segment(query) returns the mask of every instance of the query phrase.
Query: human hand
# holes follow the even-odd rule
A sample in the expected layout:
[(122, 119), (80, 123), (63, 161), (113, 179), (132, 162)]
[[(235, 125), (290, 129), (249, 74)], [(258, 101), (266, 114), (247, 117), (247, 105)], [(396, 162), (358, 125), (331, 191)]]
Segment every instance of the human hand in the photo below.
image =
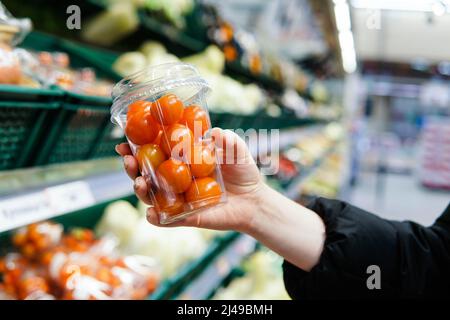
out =
[(194, 215), (173, 223), (164, 225), (160, 224), (158, 216), (153, 206), (144, 177), (139, 176), (138, 162), (132, 154), (129, 144), (125, 143), (116, 146), (116, 150), (123, 158), (125, 169), (130, 178), (134, 180), (134, 189), (138, 199), (151, 206), (147, 210), (147, 218), (150, 223), (163, 227), (188, 226), (220, 230), (233, 230), (245, 232), (249, 230), (259, 205), (264, 187), (259, 171), (244, 141), (232, 131), (214, 128), (211, 133), (215, 144), (218, 158), (221, 165), (221, 169), (227, 194), (227, 203), (206, 209)]

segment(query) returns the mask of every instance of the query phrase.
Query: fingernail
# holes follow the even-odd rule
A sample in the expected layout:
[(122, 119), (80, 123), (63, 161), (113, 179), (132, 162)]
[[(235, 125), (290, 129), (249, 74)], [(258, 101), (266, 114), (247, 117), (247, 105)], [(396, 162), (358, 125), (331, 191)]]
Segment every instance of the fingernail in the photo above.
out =
[(115, 145), (115, 150), (118, 154), (119, 153), (118, 148), (119, 145), (117, 145), (119, 144)]

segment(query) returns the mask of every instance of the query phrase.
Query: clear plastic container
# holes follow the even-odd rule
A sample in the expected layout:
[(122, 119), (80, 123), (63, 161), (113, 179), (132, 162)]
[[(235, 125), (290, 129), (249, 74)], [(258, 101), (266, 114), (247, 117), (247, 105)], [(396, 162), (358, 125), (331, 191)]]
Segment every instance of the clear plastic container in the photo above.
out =
[(163, 225), (183, 218), (205, 208), (217, 205), (226, 201), (226, 195), (214, 144), (208, 133), (211, 125), (205, 97), (209, 90), (209, 86), (192, 65), (181, 63), (168, 63), (145, 69), (120, 81), (113, 89), (113, 105), (111, 109), (111, 121), (123, 129), (133, 152), (139, 163), (140, 171), (147, 183), (150, 197)]

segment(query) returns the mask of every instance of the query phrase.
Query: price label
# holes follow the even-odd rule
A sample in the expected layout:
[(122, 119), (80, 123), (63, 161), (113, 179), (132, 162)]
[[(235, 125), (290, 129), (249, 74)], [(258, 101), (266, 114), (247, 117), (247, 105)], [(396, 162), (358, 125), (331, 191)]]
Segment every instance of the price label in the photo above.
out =
[(56, 216), (86, 207), (95, 203), (95, 200), (87, 183), (80, 181), (47, 188), (38, 192), (6, 199), (0, 201), (0, 232), (12, 229), (24, 225)]

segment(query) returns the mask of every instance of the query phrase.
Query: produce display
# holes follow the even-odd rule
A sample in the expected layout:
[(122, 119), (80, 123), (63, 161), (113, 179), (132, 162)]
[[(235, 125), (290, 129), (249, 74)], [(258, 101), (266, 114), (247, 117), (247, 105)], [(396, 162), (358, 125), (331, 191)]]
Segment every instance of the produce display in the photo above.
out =
[(65, 234), (61, 225), (50, 222), (35, 223), (20, 229), (13, 235), (12, 239), (16, 252), (9, 253), (0, 260), (0, 273), (2, 277), (0, 284), (0, 299), (9, 299), (45, 300), (50, 299), (80, 299), (87, 300), (110, 299), (143, 299), (156, 289), (159, 279), (158, 267), (153, 258), (138, 255), (123, 256), (118, 253), (116, 240), (108, 237), (96, 238), (91, 230), (76, 228)]
[[(182, 58), (182, 61), (196, 66), (202, 76), (212, 88), (222, 88), (219, 90), (212, 90), (206, 98), (206, 100), (211, 111), (220, 112), (226, 112), (238, 114), (253, 114), (264, 104), (266, 99), (262, 90), (256, 84), (243, 84), (229, 77), (222, 74), (225, 67), (225, 60), (224, 55), (216, 46), (211, 45), (202, 52), (194, 55)], [(157, 42), (149, 41), (142, 44), (138, 51), (128, 52), (120, 55), (113, 65), (113, 69), (119, 74), (123, 76), (127, 76), (148, 67), (160, 64), (181, 61), (177, 57), (167, 52), (164, 46)]]
[(300, 193), (305, 196), (320, 196), (330, 198), (334, 198), (338, 197), (338, 193), (341, 185), (343, 165), (344, 165), (342, 156), (338, 151), (328, 156), (324, 163), (309, 177), (302, 184), (300, 188)]
[(109, 81), (97, 78), (95, 70), (91, 68), (84, 68), (77, 70), (70, 68), (70, 58), (66, 53), (60, 52), (47, 52), (31, 52), (29, 59), (36, 59), (33, 63), (28, 62), (28, 67), (31, 73), (46, 87), (55, 84), (66, 90), (87, 95), (103, 96), (110, 97), (113, 84)]
[(138, 160), (140, 172), (147, 182), (150, 197), (154, 204), (161, 223), (170, 223), (201, 209), (223, 203), (226, 199), (220, 170), (216, 160), (215, 147), (212, 138), (205, 138), (204, 133), (211, 128), (203, 92), (207, 89), (207, 84), (199, 77), (198, 73), (191, 65), (179, 63), (174, 64), (165, 64), (139, 72), (119, 82), (115, 88), (115, 99), (111, 111), (113, 121), (123, 128), (132, 150)]
[(194, 0), (135, 0), (131, 1), (105, 0), (96, 2), (104, 8), (99, 14), (96, 14), (82, 30), (82, 38), (87, 41), (97, 44), (108, 46), (118, 42), (138, 30), (140, 21), (138, 12), (139, 10), (154, 19), (168, 25), (172, 25), (177, 28), (183, 28), (186, 24), (185, 19), (185, 15), (190, 13), (194, 5)]
[(213, 238), (222, 234), (223, 232), (184, 227), (176, 228), (162, 228), (154, 226), (148, 223), (145, 211), (147, 206), (141, 202), (136, 208), (126, 201), (116, 201), (107, 207), (101, 219), (98, 223), (95, 229), (96, 233), (102, 236), (113, 236), (118, 239), (120, 252), (125, 255), (142, 255), (150, 257), (156, 260), (161, 267), (160, 270), (162, 278), (167, 278), (175, 275), (178, 270), (186, 264), (201, 256), (204, 252)]
[(263, 249), (251, 255), (243, 264), (242, 269), (244, 275), (233, 280), (227, 287), (219, 289), (216, 293), (213, 299), (218, 300), (290, 300), (290, 299), (284, 287), (281, 266), (282, 262), (282, 258), (274, 253), (266, 249)]

